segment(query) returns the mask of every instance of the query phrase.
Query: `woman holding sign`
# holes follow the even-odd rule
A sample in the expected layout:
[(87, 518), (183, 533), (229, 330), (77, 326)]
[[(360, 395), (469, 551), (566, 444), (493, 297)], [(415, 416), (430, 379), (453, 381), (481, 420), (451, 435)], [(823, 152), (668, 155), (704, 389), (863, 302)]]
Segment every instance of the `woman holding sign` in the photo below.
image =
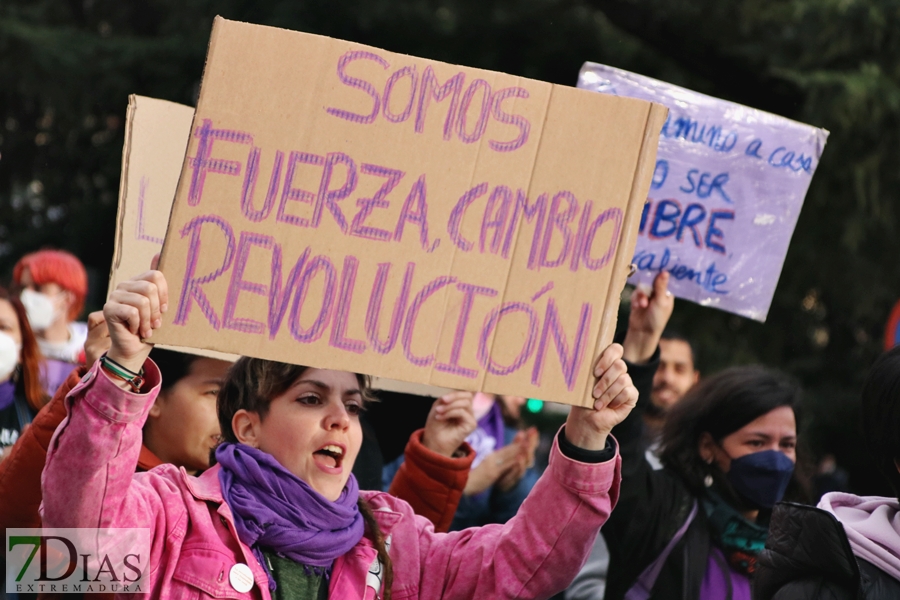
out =
[(104, 308), (112, 342), (110, 351), (69, 395), (70, 416), (57, 433), (44, 473), (44, 526), (150, 528), (153, 537), (145, 592), (157, 597), (297, 598), (301, 599), (352, 598), (545, 598), (564, 588), (575, 575), (617, 499), (620, 461), (610, 430), (627, 416), (638, 398), (616, 344), (606, 349), (595, 366), (594, 409), (573, 408), (552, 449), (550, 465), (515, 518), (504, 524), (439, 535), (404, 502), (381, 492), (360, 492), (350, 472), (362, 442), (359, 416), (369, 398), (368, 380), (362, 375), (242, 357), (229, 372), (217, 402), (224, 441), (215, 450), (217, 465), (196, 478), (169, 466), (134, 475), (143, 422), (160, 386), (160, 375), (148, 354), (151, 346), (143, 342), (160, 323), (169, 301), (163, 274), (152, 270), (119, 286)]

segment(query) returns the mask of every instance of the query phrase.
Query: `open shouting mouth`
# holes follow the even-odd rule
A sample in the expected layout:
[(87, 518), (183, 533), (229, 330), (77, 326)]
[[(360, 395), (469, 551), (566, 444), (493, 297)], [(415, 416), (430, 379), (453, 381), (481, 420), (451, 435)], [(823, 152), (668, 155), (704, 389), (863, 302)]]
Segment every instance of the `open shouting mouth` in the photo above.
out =
[(342, 472), (342, 462), (346, 451), (343, 445), (330, 443), (323, 446), (314, 452), (315, 461), (318, 467), (327, 473), (338, 474)]

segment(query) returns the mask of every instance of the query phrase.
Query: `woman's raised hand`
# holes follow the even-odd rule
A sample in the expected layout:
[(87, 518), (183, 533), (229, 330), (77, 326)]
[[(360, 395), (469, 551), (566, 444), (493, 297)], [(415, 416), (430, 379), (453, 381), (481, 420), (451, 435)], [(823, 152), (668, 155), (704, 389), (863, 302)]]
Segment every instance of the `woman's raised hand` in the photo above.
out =
[(623, 342), (624, 358), (633, 364), (646, 364), (655, 352), (662, 334), (672, 314), (674, 307), (674, 296), (668, 291), (669, 273), (662, 270), (654, 279), (652, 288), (647, 292), (641, 285), (633, 291), (627, 332)]
[(474, 416), (473, 405), (473, 396), (471, 392), (458, 391), (445, 395), (434, 402), (427, 418), (422, 439), (422, 444), (431, 450), (447, 457), (451, 457), (467, 438), (477, 428), (477, 422)]
[(88, 315), (88, 334), (84, 345), (85, 355), (85, 364), (89, 368), (105, 353), (110, 349), (110, 337), (105, 318), (102, 311), (94, 311)]
[(626, 363), (622, 360), (623, 348), (618, 344), (612, 344), (601, 354), (594, 368), (595, 384), (593, 390), (594, 408), (573, 407), (567, 419), (565, 433), (567, 440), (576, 446), (588, 450), (601, 450), (605, 448), (607, 436), (615, 426), (624, 420), (635, 406), (638, 398), (638, 392), (627, 372)]
[(168, 292), (166, 280), (160, 271), (151, 270), (119, 284), (110, 296), (103, 310), (111, 341), (111, 346), (107, 356), (128, 369), (136, 372), (141, 369), (152, 347), (143, 341), (151, 337), (154, 329), (160, 327), (163, 313), (168, 310)]

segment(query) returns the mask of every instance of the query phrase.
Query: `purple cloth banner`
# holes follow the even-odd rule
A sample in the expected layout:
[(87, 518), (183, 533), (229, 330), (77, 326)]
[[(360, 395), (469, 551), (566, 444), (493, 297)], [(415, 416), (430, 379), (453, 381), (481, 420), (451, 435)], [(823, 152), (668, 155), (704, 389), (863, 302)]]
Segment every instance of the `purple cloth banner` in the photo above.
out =
[(634, 261), (638, 268), (630, 283), (648, 285), (661, 269), (671, 272), (669, 288), (676, 296), (761, 321), (765, 321), (808, 186), (814, 173), (828, 137), (827, 131), (626, 71), (593, 63), (585, 63), (579, 75), (578, 88), (653, 101), (666, 105), (670, 112), (661, 132), (656, 167), (648, 199), (643, 211)]

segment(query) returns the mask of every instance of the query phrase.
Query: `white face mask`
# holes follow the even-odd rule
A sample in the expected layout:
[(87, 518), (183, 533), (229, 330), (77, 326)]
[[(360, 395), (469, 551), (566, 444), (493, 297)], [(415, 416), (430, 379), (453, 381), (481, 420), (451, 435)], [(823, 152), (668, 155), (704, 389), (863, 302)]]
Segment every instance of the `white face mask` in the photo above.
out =
[(33, 330), (40, 331), (46, 330), (54, 323), (57, 317), (57, 310), (53, 298), (43, 293), (33, 291), (29, 289), (25, 289), (20, 293), (20, 298), (26, 310), (29, 322)]
[(10, 335), (4, 332), (0, 332), (0, 382), (4, 382), (8, 380), (14, 371), (19, 361), (19, 356), (21, 348)]

